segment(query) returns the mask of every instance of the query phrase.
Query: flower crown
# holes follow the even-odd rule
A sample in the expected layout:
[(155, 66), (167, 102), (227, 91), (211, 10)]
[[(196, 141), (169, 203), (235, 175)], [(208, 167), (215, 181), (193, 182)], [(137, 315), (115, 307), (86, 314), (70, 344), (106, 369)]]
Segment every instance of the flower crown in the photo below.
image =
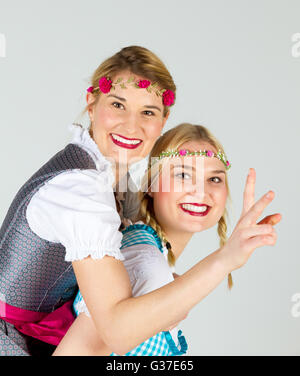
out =
[(163, 103), (166, 106), (170, 106), (174, 104), (175, 97), (174, 93), (170, 90), (164, 89), (159, 90), (157, 87), (159, 85), (156, 83), (152, 83), (148, 80), (140, 80), (136, 82), (134, 77), (130, 77), (124, 84), (124, 82), (123, 78), (118, 78), (116, 82), (112, 83), (112, 81), (108, 77), (102, 76), (99, 81), (99, 87), (90, 86), (86, 91), (91, 93), (94, 91), (99, 89), (103, 93), (108, 93), (112, 89), (113, 91), (118, 84), (121, 88), (126, 89), (127, 87), (125, 84), (133, 86), (137, 88), (145, 88), (150, 93), (154, 91), (156, 95), (162, 97)]
[(219, 149), (218, 153), (215, 154), (212, 150), (207, 150), (192, 152), (185, 149), (180, 149), (179, 151), (177, 150), (164, 151), (160, 153), (158, 157), (152, 157), (151, 160), (151, 167), (157, 162), (162, 159), (168, 157), (190, 156), (198, 156), (213, 157), (218, 158), (225, 166), (227, 171), (231, 166), (230, 162), (227, 159), (225, 154)]

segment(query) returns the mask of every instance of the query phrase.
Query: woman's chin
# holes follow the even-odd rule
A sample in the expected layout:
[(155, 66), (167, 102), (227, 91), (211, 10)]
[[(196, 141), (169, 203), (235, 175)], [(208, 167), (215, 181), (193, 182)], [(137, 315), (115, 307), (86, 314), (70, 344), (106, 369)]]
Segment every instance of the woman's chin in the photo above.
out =
[(203, 224), (192, 222), (185, 221), (187, 222), (182, 222), (178, 225), (177, 223), (176, 229), (178, 232), (192, 234), (203, 231), (207, 229), (207, 227)]

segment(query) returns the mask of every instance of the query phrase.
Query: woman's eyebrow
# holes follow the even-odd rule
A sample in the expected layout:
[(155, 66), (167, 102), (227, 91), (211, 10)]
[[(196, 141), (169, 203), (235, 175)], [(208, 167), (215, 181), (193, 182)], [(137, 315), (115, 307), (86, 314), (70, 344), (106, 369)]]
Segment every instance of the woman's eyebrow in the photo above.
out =
[(183, 164), (175, 165), (172, 164), (171, 167), (171, 169), (178, 168), (186, 168), (194, 170), (196, 169), (192, 166)]
[[(183, 165), (178, 164), (180, 165), (172, 165), (171, 168), (173, 169), (178, 167), (187, 168), (191, 169), (195, 171), (195, 168), (192, 166), (181, 164)], [(207, 172), (212, 173), (216, 173), (214, 174), (223, 173), (225, 174), (225, 171), (223, 170), (210, 170)]]
[[(109, 94), (107, 97), (107, 98), (109, 97), (113, 97), (121, 101), (126, 102), (126, 99), (122, 97), (117, 96), (113, 94)], [(152, 105), (146, 105), (143, 107), (150, 109), (156, 109), (161, 112), (161, 109), (159, 107)]]
[(110, 94), (106, 97), (114, 97), (120, 100), (121, 101), (126, 102), (126, 99), (112, 94)]
[(159, 107), (151, 105), (145, 105), (144, 107), (149, 109), (153, 108), (151, 109), (156, 109), (161, 112), (161, 109)]
[(219, 173), (224, 173), (225, 175), (225, 171), (223, 170), (212, 170), (214, 171), (209, 171), (209, 172), (218, 174)]

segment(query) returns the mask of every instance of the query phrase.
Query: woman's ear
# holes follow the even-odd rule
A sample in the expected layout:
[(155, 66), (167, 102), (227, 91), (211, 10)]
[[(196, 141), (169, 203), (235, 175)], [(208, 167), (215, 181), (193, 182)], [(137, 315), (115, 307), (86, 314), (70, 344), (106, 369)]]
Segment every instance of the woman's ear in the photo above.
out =
[(164, 127), (166, 122), (167, 121), (170, 114), (170, 112), (169, 110), (165, 116), (164, 115), (163, 122), (163, 126), (161, 127)]
[(94, 103), (95, 99), (92, 93), (87, 93), (86, 96), (87, 105), (88, 113), (89, 117), (91, 122), (93, 122), (94, 118), (94, 106), (92, 104)]

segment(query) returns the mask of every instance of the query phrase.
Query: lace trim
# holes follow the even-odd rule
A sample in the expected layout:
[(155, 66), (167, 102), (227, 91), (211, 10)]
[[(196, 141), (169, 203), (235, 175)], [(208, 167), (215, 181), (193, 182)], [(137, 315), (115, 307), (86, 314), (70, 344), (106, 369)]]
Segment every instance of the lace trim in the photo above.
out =
[(125, 260), (125, 258), (122, 254), (119, 248), (112, 249), (108, 249), (111, 247), (102, 246), (102, 248), (100, 248), (90, 251), (92, 250), (88, 250), (85, 248), (74, 248), (66, 249), (66, 252), (65, 261), (76, 261), (81, 260), (89, 256), (93, 259), (102, 259), (105, 255), (114, 257), (118, 260), (123, 261)]

